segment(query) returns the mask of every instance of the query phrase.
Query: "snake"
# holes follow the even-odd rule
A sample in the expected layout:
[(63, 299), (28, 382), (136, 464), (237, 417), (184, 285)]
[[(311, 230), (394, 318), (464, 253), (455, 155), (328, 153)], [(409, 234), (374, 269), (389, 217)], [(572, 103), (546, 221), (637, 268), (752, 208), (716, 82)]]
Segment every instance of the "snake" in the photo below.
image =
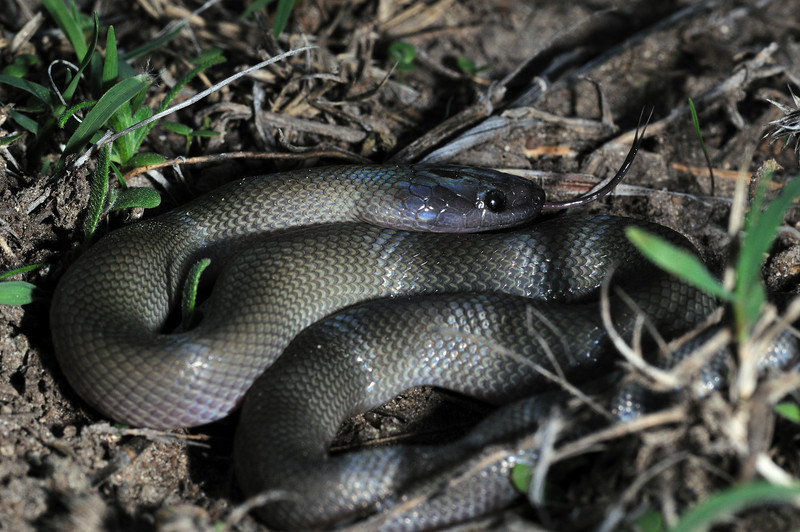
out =
[[(536, 368), (548, 368), (577, 379), (593, 377), (614, 361), (593, 298), (612, 270), (657, 325), (676, 333), (694, 325), (711, 311), (712, 299), (649, 266), (625, 237), (625, 228), (636, 224), (691, 250), (683, 236), (659, 225), (619, 217), (576, 215), (530, 224), (548, 204), (540, 188), (529, 181), (491, 170), (453, 166), (347, 166), (299, 170), (237, 180), (162, 215), (112, 231), (86, 250), (60, 278), (50, 306), (51, 335), (60, 368), (77, 394), (102, 414), (129, 425), (166, 429), (201, 425), (223, 418), (239, 407), (249, 389), (235, 441), (235, 476), (246, 494), (273, 492), (285, 495), (258, 510), (267, 524), (280, 528), (318, 528), (341, 524), (397, 506), (417, 490), (431, 489), (433, 474), (465, 467), (469, 453), (529, 431), (549, 402), (523, 399), (553, 387)], [(507, 407), (458, 443), (437, 449), (402, 447), (330, 457), (326, 449), (342, 418), (379, 404), (400, 391), (421, 384), (445, 387)], [(510, 456), (486, 465), (462, 490), (433, 499), (424, 513), (418, 509), (385, 525), (390, 529), (423, 529), (468, 519), (514, 498), (506, 475), (517, 459)], [(211, 258), (209, 277), (215, 279), (198, 325), (170, 330), (189, 270), (203, 258)], [(632, 320), (631, 311), (617, 301), (615, 319), (624, 331)], [(638, 146), (636, 142), (617, 177), (624, 175)]]
[[(469, 231), (510, 227), (537, 216), (543, 205), (541, 188), (526, 180), (490, 170), (452, 167), (398, 166), (347, 166), (295, 171), (236, 180), (178, 208), (151, 219), (112, 231), (81, 255), (61, 277), (51, 300), (50, 321), (55, 352), (66, 378), (77, 393), (103, 414), (129, 425), (167, 429), (200, 425), (222, 418), (235, 409), (253, 380), (271, 364), (299, 330), (297, 322), (285, 330), (249, 332), (271, 309), (259, 309), (212, 295), (209, 315), (199, 327), (183, 333), (164, 334), (171, 312), (180, 301), (183, 284), (189, 270), (201, 259), (210, 258), (210, 278), (223, 268), (235, 276), (244, 261), (261, 261), (253, 245), (261, 237), (298, 227), (354, 222), (392, 226), (398, 230)], [(299, 309), (294, 320), (309, 325), (335, 307), (299, 308), (306, 283), (297, 278), (291, 292), (281, 283), (268, 283), (282, 294), (278, 307)], [(215, 292), (238, 301), (244, 293), (261, 291), (255, 276), (230, 291), (222, 287), (226, 275), (221, 277)], [(242, 324), (224, 317), (234, 309), (246, 318)], [(307, 262), (314, 258), (310, 248), (294, 261)], [(329, 246), (319, 258), (338, 254), (336, 247)]]
[[(591, 298), (611, 270), (663, 334), (676, 334), (699, 322), (713, 308), (709, 296), (645, 265), (636, 248), (625, 239), (625, 228), (634, 224), (685, 246), (681, 236), (661, 226), (619, 217), (581, 215), (558, 218), (509, 233), (446, 235), (416, 233), (359, 225), (333, 230), (325, 226), (267, 242), (259, 256), (279, 255), (296, 269), (305, 251), (337, 241), (345, 256), (337, 265), (315, 261), (307, 265), (309, 271), (325, 271), (319, 280), (304, 279), (313, 298), (342, 291), (353, 282), (353, 264), (362, 265), (375, 280), (367, 302), (348, 308), (304, 330), (250, 389), (244, 405), (235, 442), (236, 474), (246, 493), (286, 493), (287, 497), (264, 506), (260, 514), (268, 524), (285, 529), (308, 529), (328, 526), (401, 505), (422, 483), (430, 486), (433, 478), (453, 478), (452, 467), (463, 467), (469, 449), (481, 449), (533, 429), (543, 403), (533, 402), (494, 422), (494, 431), (479, 426), (472, 437), (450, 446), (378, 448), (331, 458), (327, 448), (342, 422), (353, 414), (364, 412), (415, 386), (430, 385), (452, 390), (498, 406), (550, 391), (554, 386), (537, 369), (564, 373), (571, 382), (580, 382), (610, 369), (612, 347), (599, 316), (599, 306)], [(474, 517), (517, 496), (508, 480), (510, 469), (525, 457), (512, 454), (476, 473), (477, 479), (437, 502), (435, 510), (400, 514), (384, 525), (387, 530), (435, 528)], [(637, 313), (615, 300), (613, 318), (629, 334)]]

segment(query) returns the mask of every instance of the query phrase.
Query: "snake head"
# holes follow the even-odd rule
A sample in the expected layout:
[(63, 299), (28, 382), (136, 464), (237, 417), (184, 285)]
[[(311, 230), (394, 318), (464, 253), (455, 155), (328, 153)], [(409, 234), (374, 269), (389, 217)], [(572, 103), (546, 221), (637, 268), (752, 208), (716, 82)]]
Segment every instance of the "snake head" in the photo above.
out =
[(544, 202), (544, 192), (538, 185), (520, 177), (492, 170), (471, 167), (414, 165), (387, 168), (387, 172), (397, 172), (390, 185), (381, 188), (380, 192), (372, 195), (363, 202), (361, 216), (364, 221), (386, 227), (407, 230), (434, 232), (478, 232), (515, 226), (535, 218), (539, 213)]

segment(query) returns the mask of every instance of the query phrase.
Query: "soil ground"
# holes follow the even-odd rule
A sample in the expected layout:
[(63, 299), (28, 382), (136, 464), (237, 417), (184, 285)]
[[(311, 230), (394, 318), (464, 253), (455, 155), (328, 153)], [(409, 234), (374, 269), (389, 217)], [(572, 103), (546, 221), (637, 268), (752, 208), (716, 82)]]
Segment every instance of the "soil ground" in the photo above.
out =
[[(469, 149), (446, 152), (448, 162), (517, 170), (538, 177), (535, 171), (608, 177), (616, 171), (628, 149), (642, 109), (655, 108), (642, 150), (617, 194), (585, 209), (649, 219), (676, 229), (690, 238), (715, 272), (725, 265), (728, 217), (737, 172), (755, 173), (766, 160), (778, 160), (777, 184), (799, 173), (795, 152), (762, 139), (767, 124), (783, 115), (767, 98), (794, 107), (787, 86), (800, 88), (800, 17), (795, 0), (717, 2), (518, 1), (320, 0), (298, 3), (280, 40), (271, 39), (269, 17), (241, 20), (242, 4), (219, 1), (192, 18), (174, 41), (133, 64), (153, 76), (152, 106), (192, 67), (187, 60), (215, 46), (228, 58), (180, 91), (177, 103), (275, 52), (310, 43), (318, 49), (240, 80), (168, 119), (221, 134), (195, 140), (186, 154), (185, 138), (156, 126), (143, 149), (173, 158), (239, 152), (292, 154), (287, 158), (243, 159), (182, 165), (180, 177), (170, 168), (160, 168), (161, 181), (138, 174), (129, 183), (158, 188), (164, 199), (162, 211), (232, 177), (312, 164), (354, 161), (418, 160), (433, 150), (412, 143), (449, 119), (437, 149), (492, 114), (499, 125)], [(235, 419), (177, 435), (115, 428), (73, 394), (59, 369), (49, 340), (47, 299), (24, 307), (0, 306), (0, 530), (263, 530), (257, 519), (233, 513), (242, 499), (231, 476), (230, 437)], [(727, 442), (726, 426), (742, 407), (722, 392), (703, 403), (687, 400), (682, 421), (608, 442), (603, 449), (554, 466), (552, 481), (561, 492), (561, 504), (536, 511), (527, 504), (469, 527), (592, 530), (602, 521), (626, 529), (649, 508), (671, 519), (702, 498), (731, 483), (755, 477), (752, 458), (763, 451), (790, 473), (797, 475), (796, 426), (775, 417), (765, 400), (748, 405), (748, 412), (764, 423), (747, 425), (746, 450)], [(47, 139), (28, 136), (0, 150), (0, 272), (35, 262), (46, 266), (24, 278), (52, 291), (80, 234), (89, 196), (84, 169), (54, 183), (42, 171), (44, 161), (54, 161), (66, 137), (55, 129)], [(47, 66), (57, 59), (75, 60), (68, 43), (36, 1), (7, 0), (0, 16), (0, 64), (8, 64), (21, 52), (39, 58), (28, 78), (47, 86)], [(98, 9), (102, 26), (114, 25), (120, 49), (134, 49), (201, 6), (185, 0), (108, 1), (78, 4), (84, 14)], [(386, 408), (357, 420), (342, 442), (391, 437), (396, 422), (431, 403), (460, 405), (462, 399), (420, 392), (399, 415)], [(796, 292), (800, 263), (797, 231), (783, 230), (764, 269), (770, 290)], [(721, 530), (785, 530), (800, 527), (800, 511), (767, 505), (741, 515)], [(416, 49), (415, 69), (384, 77), (391, 67), (388, 45), (401, 39)], [(687, 106), (693, 97), (715, 179), (713, 189)], [(0, 84), (0, 103), (25, 106), (20, 93)], [(104, 231), (143, 215), (135, 212), (104, 218)], [(2, 106), (0, 135), (19, 131)], [(576, 194), (568, 183), (544, 182), (555, 194)], [(469, 75), (456, 66), (463, 56), (482, 68)], [(545, 73), (553, 58), (571, 58), (564, 68)], [(44, 17), (23, 39), (21, 29), (42, 11)], [(527, 60), (528, 64), (498, 92), (498, 83)], [(795, 227), (800, 211), (790, 209), (786, 227)], [(527, 92), (534, 86), (545, 87), (539, 97)], [(668, 18), (693, 6), (688, 16)]]

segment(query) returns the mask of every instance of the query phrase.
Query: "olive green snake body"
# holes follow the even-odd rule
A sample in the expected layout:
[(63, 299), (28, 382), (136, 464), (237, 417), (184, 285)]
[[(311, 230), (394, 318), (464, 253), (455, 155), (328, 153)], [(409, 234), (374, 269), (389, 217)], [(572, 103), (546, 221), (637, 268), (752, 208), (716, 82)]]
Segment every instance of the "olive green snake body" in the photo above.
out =
[[(286, 495), (261, 511), (268, 524), (289, 528), (326, 526), (391, 507), (427, 483), (433, 474), (464, 466), (463, 448), (474, 450), (530, 429), (543, 402), (516, 403), (468, 438), (445, 450), (396, 448), (328, 458), (326, 446), (344, 416), (376, 405), (406, 388), (423, 383), (448, 387), (500, 405), (550, 388), (540, 373), (520, 363), (521, 358), (577, 378), (594, 375), (612, 360), (592, 296), (613, 269), (645, 311), (668, 333), (686, 330), (706, 315), (714, 302), (693, 289), (647, 267), (624, 235), (624, 228), (635, 223), (688, 247), (680, 235), (659, 226), (616, 217), (566, 217), (511, 231), (473, 234), (440, 234), (435, 231), (472, 231), (513, 226), (536, 216), (543, 200), (538, 187), (491, 171), (453, 167), (339, 167), (301, 171), (238, 181), (162, 216), (112, 232), (83, 254), (60, 280), (51, 307), (51, 332), (61, 368), (79, 395), (104, 414), (127, 424), (160, 428), (192, 426), (219, 419), (236, 408), (255, 379), (265, 373), (245, 407), (236, 440), (236, 476), (248, 494), (272, 490)], [(490, 464), (460, 491), (429, 501), (429, 508), (385, 525), (389, 528), (428, 528), (477, 515), (514, 497), (506, 476), (516, 457)], [(208, 256), (219, 274), (198, 327), (168, 334), (162, 330), (176, 304), (189, 267)], [(625, 331), (632, 313), (616, 303), (615, 321)]]

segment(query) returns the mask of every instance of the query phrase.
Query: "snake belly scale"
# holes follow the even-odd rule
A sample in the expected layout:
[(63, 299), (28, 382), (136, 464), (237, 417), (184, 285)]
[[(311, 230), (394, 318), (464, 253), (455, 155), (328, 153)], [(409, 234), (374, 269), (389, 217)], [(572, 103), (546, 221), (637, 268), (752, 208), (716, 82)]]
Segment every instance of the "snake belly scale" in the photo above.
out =
[[(57, 357), (70, 383), (82, 397), (107, 416), (132, 425), (165, 428), (192, 426), (222, 418), (239, 405), (245, 392), (304, 328), (343, 308), (380, 298), (399, 298), (406, 309), (387, 323), (368, 325), (378, 307), (354, 307), (342, 315), (367, 324), (362, 327), (338, 327), (348, 342), (376, 346), (370, 353), (382, 352), (383, 362), (373, 364), (365, 386), (363, 372), (322, 364), (306, 377), (308, 386), (367, 389), (351, 397), (357, 406), (371, 405), (395, 388), (427, 382), (476, 394), (498, 403), (525, 395), (540, 382), (534, 376), (511, 378), (512, 370), (487, 371), (492, 359), (483, 352), (472, 352), (469, 364), (450, 362), (454, 369), (429, 378), (400, 370), (396, 359), (408, 352), (424, 353), (435, 332), (419, 333), (421, 323), (433, 320), (421, 304), (429, 295), (486, 292), (511, 296), (509, 305), (499, 300), (480, 304), (519, 315), (532, 299), (545, 302), (581, 302), (592, 296), (613, 267), (632, 287), (656, 286), (646, 311), (678, 329), (689, 327), (708, 312), (710, 301), (684, 285), (643, 270), (640, 256), (624, 237), (624, 229), (634, 221), (611, 217), (568, 217), (509, 232), (441, 235), (439, 231), (476, 231), (514, 226), (536, 216), (543, 198), (538, 187), (491, 171), (450, 167), (335, 167), (238, 181), (169, 213), (110, 233), (82, 255), (60, 280), (51, 306), (51, 328)], [(264, 517), (280, 526), (322, 526), (356, 513), (375, 511), (404, 480), (368, 481), (369, 471), (387, 471), (353, 457), (350, 471), (376, 489), (334, 495), (342, 509), (316, 515), (301, 505), (279, 507)], [(161, 330), (178, 300), (188, 268), (205, 256), (211, 258), (218, 276), (200, 325), (187, 331), (169, 334)], [(600, 328), (589, 318), (579, 320), (568, 309), (551, 329), (568, 333), (551, 339), (564, 347), (557, 362), (569, 370), (590, 371), (604, 361), (595, 336), (571, 334), (577, 320), (593, 332)], [(338, 420), (352, 410), (338, 399), (326, 404), (324, 395), (310, 394), (299, 408), (320, 419), (313, 435), (276, 428), (288, 441), (298, 438), (321, 450)], [(250, 477), (265, 464), (255, 457), (267, 434), (239, 427), (237, 476), (248, 492), (270, 489), (276, 476)], [(532, 342), (524, 327), (506, 327), (492, 335), (518, 350)], [(474, 300), (443, 300), (442, 314), (454, 320)], [(682, 236), (655, 225), (635, 222), (685, 246)], [(259, 406), (254, 425), (281, 413)], [(467, 332), (493, 329), (492, 320), (481, 317)], [(313, 480), (321, 485), (342, 486), (339, 476)], [(281, 380), (282, 361), (263, 378)], [(435, 366), (440, 367), (458, 350), (446, 350)], [(320, 458), (306, 448), (294, 448), (302, 457)], [(286, 384), (268, 400), (282, 401)], [(423, 356), (414, 368), (432, 360)], [(305, 490), (290, 483), (286, 489)]]

